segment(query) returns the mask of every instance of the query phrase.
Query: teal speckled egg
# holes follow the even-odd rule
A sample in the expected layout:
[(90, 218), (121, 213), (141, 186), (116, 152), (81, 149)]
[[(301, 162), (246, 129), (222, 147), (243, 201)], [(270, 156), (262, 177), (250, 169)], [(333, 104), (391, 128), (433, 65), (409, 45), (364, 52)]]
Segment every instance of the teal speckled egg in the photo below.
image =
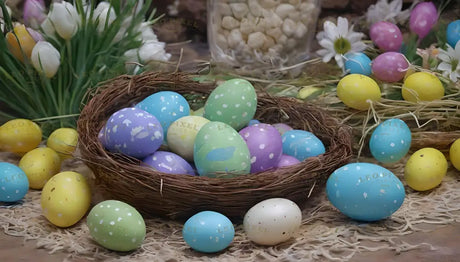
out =
[(206, 102), (204, 109), (204, 117), (212, 121), (217, 121), (225, 123), (237, 130), (239, 130), (247, 125), (254, 116), (257, 108), (257, 96), (254, 88), (251, 83), (243, 79), (231, 79), (217, 86), (211, 93)]
[(139, 212), (133, 207), (123, 202), (115, 200), (106, 200), (94, 206), (88, 215), (87, 220), (87, 225), (91, 235), (96, 242), (107, 249), (118, 251), (128, 251), (136, 249), (141, 246), (145, 238), (146, 232), (146, 228), (144, 220)]
[(203, 126), (197, 134), (195, 139), (194, 148), (194, 162), (197, 170), (200, 176), (217, 177), (229, 178), (249, 173), (251, 165), (250, 158), (250, 152), (243, 138), (229, 125), (221, 122), (211, 121)]

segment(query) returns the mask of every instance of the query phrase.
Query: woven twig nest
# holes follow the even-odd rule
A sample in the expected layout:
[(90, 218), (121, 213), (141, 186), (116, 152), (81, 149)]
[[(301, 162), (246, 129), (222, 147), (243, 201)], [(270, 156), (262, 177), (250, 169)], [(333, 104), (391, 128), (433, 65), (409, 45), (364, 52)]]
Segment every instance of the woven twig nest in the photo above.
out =
[(242, 217), (248, 209), (260, 201), (274, 197), (288, 198), (299, 204), (304, 204), (309, 197), (316, 192), (322, 190), (329, 175), (337, 168), (347, 163), (351, 157), (351, 129), (339, 123), (320, 108), (288, 98), (271, 97), (267, 94), (258, 94), (258, 106), (255, 118), (265, 123), (285, 123), (296, 129), (303, 129), (314, 133), (322, 140), (326, 147), (326, 152), (318, 157), (309, 158), (297, 165), (231, 178), (213, 178), (185, 175), (166, 174), (141, 166), (139, 160), (116, 153), (107, 152), (98, 140), (98, 133), (112, 113), (124, 107), (132, 106), (146, 97), (158, 91), (175, 91), (189, 99), (191, 104), (204, 102), (215, 86), (210, 84), (204, 84), (193, 81), (188, 74), (149, 73), (138, 76), (121, 76), (109, 82), (90, 100), (82, 111), (78, 123), (80, 153), (83, 160), (95, 173), (97, 185), (111, 197), (131, 204), (146, 216), (160, 216), (172, 218), (186, 218), (202, 210), (213, 210), (231, 217)]

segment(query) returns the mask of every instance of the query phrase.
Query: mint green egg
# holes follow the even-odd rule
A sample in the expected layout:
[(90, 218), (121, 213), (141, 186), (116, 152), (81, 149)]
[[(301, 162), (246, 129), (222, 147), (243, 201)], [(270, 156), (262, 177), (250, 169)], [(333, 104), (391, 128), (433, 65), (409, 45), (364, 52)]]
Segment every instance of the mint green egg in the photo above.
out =
[(250, 152), (243, 138), (229, 125), (222, 122), (213, 121), (204, 125), (196, 135), (194, 146), (194, 161), (197, 171), (200, 176), (227, 178), (234, 177), (245, 174), (249, 174), (251, 165), (250, 160)]
[(228, 80), (216, 87), (209, 96), (204, 107), (204, 117), (212, 121), (217, 121), (225, 123), (237, 130), (239, 130), (247, 125), (254, 116), (257, 108), (257, 96), (254, 88), (252, 84), (246, 80), (237, 78), (235, 79)]
[(146, 228), (144, 220), (140, 213), (133, 207), (123, 202), (115, 200), (107, 200), (95, 205), (91, 210), (87, 217), (87, 225), (91, 235), (96, 242), (107, 249), (118, 251), (130, 251), (136, 249), (141, 246), (145, 238), (146, 232)]

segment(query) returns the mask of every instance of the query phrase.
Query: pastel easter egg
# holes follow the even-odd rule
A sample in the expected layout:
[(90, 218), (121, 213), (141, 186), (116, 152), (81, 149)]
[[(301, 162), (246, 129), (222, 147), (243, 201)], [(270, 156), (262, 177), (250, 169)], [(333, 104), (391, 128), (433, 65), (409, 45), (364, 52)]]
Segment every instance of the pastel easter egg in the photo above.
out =
[(188, 116), (190, 113), (190, 107), (186, 99), (180, 94), (176, 92), (170, 91), (161, 91), (153, 94), (147, 97), (136, 105), (135, 107), (143, 110), (147, 112), (156, 117), (161, 125), (164, 132), (163, 137), (166, 141), (168, 129), (171, 123), (180, 118), (184, 116)]
[(372, 63), (372, 71), (375, 77), (380, 80), (384, 82), (397, 82), (403, 79), (406, 73), (409, 68), (409, 64), (408, 61), (403, 54), (396, 52), (386, 52), (381, 54), (374, 59)]
[(22, 155), (31, 150), (39, 146), (42, 140), (42, 131), (40, 127), (34, 122), (30, 120), (26, 119), (12, 119), (3, 124), (0, 128), (0, 150), (16, 153)]
[(168, 130), (167, 135), (167, 143), (170, 150), (175, 153), (179, 155), (188, 161), (193, 161), (193, 147), (197, 133), (209, 120), (201, 116), (185, 116), (178, 119), (171, 124)]
[(375, 221), (387, 218), (400, 208), (405, 198), (405, 190), (401, 181), (390, 171), (378, 165), (367, 163), (352, 163), (341, 167), (333, 172), (329, 177), (326, 184), (326, 190), (327, 196), (332, 205), (345, 215), (353, 219), (363, 221)]
[(116, 251), (130, 251), (139, 248), (142, 244), (146, 235), (146, 228), (144, 220), (140, 213), (132, 206), (123, 202), (115, 200), (106, 200), (95, 205), (88, 214), (86, 223), (90, 232), (92, 238), (100, 245), (108, 249)]
[(284, 123), (276, 123), (271, 126), (275, 127), (278, 131), (282, 136), (285, 132), (286, 132), (294, 129), (290, 126)]
[(447, 39), (447, 43), (453, 48), (455, 48), (456, 45), (460, 39), (460, 19), (451, 22), (448, 24), (446, 32)]
[(452, 144), (449, 149), (449, 157), (452, 164), (456, 169), (460, 171), (460, 138), (458, 138)]
[(369, 34), (371, 39), (376, 46), (385, 51), (399, 51), (403, 42), (402, 34), (398, 26), (390, 22), (384, 21), (379, 22), (375, 23), (371, 26)]
[(404, 171), (404, 178), (409, 186), (413, 189), (419, 191), (424, 191), (432, 189), (436, 187), (441, 184), (442, 180), (447, 173), (448, 165), (447, 161), (443, 153), (438, 150), (434, 148), (423, 148), (418, 150), (411, 155), (406, 163)]
[(235, 233), (234, 227), (231, 221), (225, 216), (217, 212), (211, 211), (202, 211), (189, 218), (185, 223), (183, 227), (182, 233), (184, 241), (192, 248), (197, 251), (207, 253), (213, 253), (221, 251), (228, 247), (232, 243)]
[(257, 108), (257, 96), (254, 88), (252, 84), (246, 80), (237, 78), (235, 79), (228, 80), (218, 86), (212, 91), (207, 100), (205, 106), (204, 117), (212, 121), (217, 121), (225, 123), (229, 125), (236, 130), (239, 130), (247, 125), (254, 116)]
[(248, 124), (248, 126), (251, 126), (256, 124), (260, 124), (261, 122), (259, 120), (255, 119), (251, 119)]
[(428, 35), (433, 26), (437, 23), (438, 17), (438, 13), (436, 7), (433, 2), (421, 2), (414, 7), (411, 12), (409, 22), (409, 26), (412, 32), (416, 33), (420, 37), (418, 38), (423, 38)]
[(282, 154), (275, 166), (278, 168), (283, 167), (285, 167), (293, 165), (300, 163), (300, 161), (296, 158), (292, 156), (288, 155)]
[(342, 102), (349, 107), (360, 110), (367, 110), (370, 106), (371, 101), (379, 101), (381, 97), (380, 89), (376, 82), (371, 78), (364, 75), (358, 74), (351, 74), (342, 78), (339, 82), (337, 86), (337, 95)]
[(283, 150), (283, 146), (281, 136), (277, 129), (271, 125), (262, 123), (249, 126), (242, 129), (239, 133), (246, 143), (250, 152), (251, 158), (251, 173), (261, 172), (271, 168), (274, 168), (282, 154)]
[(272, 246), (286, 241), (293, 237), (300, 228), (302, 217), (301, 211), (297, 204), (288, 199), (282, 198), (271, 198), (260, 202), (255, 205), (248, 210), (244, 217), (243, 223), (244, 231), (250, 240), (258, 244)]
[(15, 165), (10, 163), (4, 162), (0, 162), (0, 202), (15, 202), (21, 200), (25, 196), (28, 191), (29, 187), (29, 182), (27, 176), (24, 171)]
[(345, 71), (350, 74), (360, 74), (368, 76), (372, 74), (371, 67), (371, 61), (369, 57), (363, 53), (362, 53), (356, 52), (358, 53), (349, 53), (345, 54), (345, 61), (344, 65), (345, 67)]
[(320, 139), (316, 137), (313, 133), (303, 130), (292, 130), (285, 132), (282, 136), (283, 152), (284, 154), (296, 157), (300, 162), (310, 157), (318, 156), (319, 155), (325, 153), (325, 149), (324, 145)]
[(29, 183), (30, 188), (35, 189), (42, 189), (43, 187), (50, 178), (60, 172), (61, 168), (61, 159), (58, 153), (54, 150), (50, 148), (46, 147), (41, 147), (32, 150), (26, 153), (21, 159), (19, 163), (19, 167), (26, 173)]
[(159, 121), (154, 116), (147, 112), (138, 108), (133, 107), (121, 109), (110, 116), (106, 124), (103, 132), (103, 136), (105, 139), (105, 145), (107, 149), (113, 152), (119, 152), (137, 158), (142, 158), (155, 152), (161, 145), (163, 141), (163, 129)]
[(53, 224), (60, 227), (68, 227), (74, 225), (85, 215), (90, 206), (91, 200), (91, 191), (85, 177), (78, 173), (70, 171), (66, 171), (54, 175), (45, 185), (42, 190), (41, 199), (41, 206), (44, 216)]
[(411, 144), (411, 133), (410, 129), (405, 122), (399, 119), (394, 118), (386, 120), (378, 126), (373, 132), (370, 139), (369, 143), (370, 151), (374, 158), (383, 163), (394, 163), (399, 161), (406, 155), (410, 148)]
[(425, 72), (417, 72), (412, 74), (406, 78), (402, 87), (402, 95), (404, 100), (413, 102), (422, 101), (431, 101), (443, 98), (445, 92), (444, 87), (438, 77), (431, 73)]
[(194, 149), (194, 161), (196, 169), (200, 176), (216, 177), (225, 178), (229, 178), (245, 174), (249, 174), (251, 166), (249, 149), (242, 137), (229, 125), (221, 122), (211, 121), (203, 126), (198, 133), (195, 140)]
[(163, 151), (156, 151), (156, 152), (148, 156), (142, 160), (143, 164), (148, 166), (160, 172), (172, 174), (182, 174), (195, 175), (195, 172), (192, 166), (188, 162), (178, 155), (171, 152)]

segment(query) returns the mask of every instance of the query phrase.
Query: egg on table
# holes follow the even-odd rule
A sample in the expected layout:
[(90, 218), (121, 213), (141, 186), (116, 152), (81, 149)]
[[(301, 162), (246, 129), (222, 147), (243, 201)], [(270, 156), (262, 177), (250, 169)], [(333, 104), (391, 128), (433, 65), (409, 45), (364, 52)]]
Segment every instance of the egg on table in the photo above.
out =
[(371, 61), (369, 57), (363, 53), (356, 52), (351, 52), (344, 55), (345, 61), (344, 65), (345, 67), (345, 71), (350, 74), (359, 74), (368, 76), (372, 74), (371, 67)]
[(445, 92), (444, 87), (438, 77), (431, 73), (425, 72), (416, 72), (407, 77), (404, 81), (402, 88), (402, 95), (404, 100), (413, 102), (422, 101), (431, 101), (443, 98)]
[(297, 204), (290, 200), (283, 198), (270, 198), (256, 204), (247, 211), (244, 217), (243, 224), (244, 230), (249, 239), (254, 242), (261, 245), (275, 245), (291, 238), (298, 230), (300, 228), (302, 217), (301, 211)]
[(185, 223), (183, 227), (182, 234), (185, 242), (192, 248), (197, 251), (207, 253), (214, 253), (225, 249), (232, 243), (235, 233), (234, 227), (231, 221), (227, 217), (220, 213), (212, 211), (202, 211), (189, 218)]
[(404, 171), (404, 178), (409, 186), (413, 189), (419, 191), (424, 191), (432, 189), (436, 187), (441, 184), (442, 180), (447, 173), (448, 165), (447, 161), (443, 153), (436, 149), (427, 147), (418, 150), (412, 154), (406, 163)]
[(139, 248), (142, 244), (146, 235), (146, 227), (145, 222), (142, 216), (135, 208), (128, 204), (117, 200), (107, 200), (97, 204), (92, 208), (87, 217), (86, 222), (92, 237), (98, 244), (108, 249), (118, 251), (130, 251)]
[(41, 199), (41, 206), (44, 216), (53, 224), (59, 227), (68, 227), (73, 225), (79, 221), (85, 214), (89, 208), (91, 200), (91, 193), (90, 188), (86, 181), (85, 177), (78, 173), (71, 171), (66, 171), (54, 175), (45, 185), (42, 190)]
[(0, 162), (0, 202), (15, 202), (21, 200), (25, 196), (28, 191), (29, 187), (29, 182), (27, 177), (23, 170), (13, 164), (6, 162)]
[(403, 79), (409, 69), (409, 65), (408, 61), (402, 53), (396, 52), (386, 52), (381, 54), (374, 59), (372, 63), (372, 71), (375, 77), (380, 80), (384, 82), (397, 82)]
[(61, 168), (61, 159), (57, 152), (50, 148), (46, 147), (40, 147), (32, 150), (26, 153), (21, 159), (19, 163), (19, 167), (26, 173), (29, 183), (30, 188), (35, 189), (42, 189), (45, 184), (51, 177), (60, 172)]
[(367, 76), (359, 74), (349, 74), (340, 80), (337, 86), (337, 95), (342, 102), (349, 107), (360, 110), (367, 110), (370, 106), (370, 102), (375, 101), (379, 101), (381, 97), (381, 92), (379, 87), (375, 81), (371, 78)]
[(48, 147), (56, 151), (63, 160), (66, 159), (71, 158), (76, 148), (78, 140), (78, 133), (76, 129), (70, 128), (58, 128), (51, 133), (47, 140), (47, 147)]
[(22, 155), (27, 152), (33, 149), (38, 147), (42, 139), (42, 130), (37, 124), (30, 120), (26, 119), (13, 119), (3, 124), (0, 128), (0, 150), (16, 153)]
[(332, 205), (345, 215), (353, 219), (361, 221), (377, 221), (389, 217), (401, 207), (405, 197), (405, 190), (401, 181), (389, 170), (378, 165), (367, 163), (350, 163), (339, 168), (332, 173), (328, 179), (326, 185), (326, 190), (327, 196)]

